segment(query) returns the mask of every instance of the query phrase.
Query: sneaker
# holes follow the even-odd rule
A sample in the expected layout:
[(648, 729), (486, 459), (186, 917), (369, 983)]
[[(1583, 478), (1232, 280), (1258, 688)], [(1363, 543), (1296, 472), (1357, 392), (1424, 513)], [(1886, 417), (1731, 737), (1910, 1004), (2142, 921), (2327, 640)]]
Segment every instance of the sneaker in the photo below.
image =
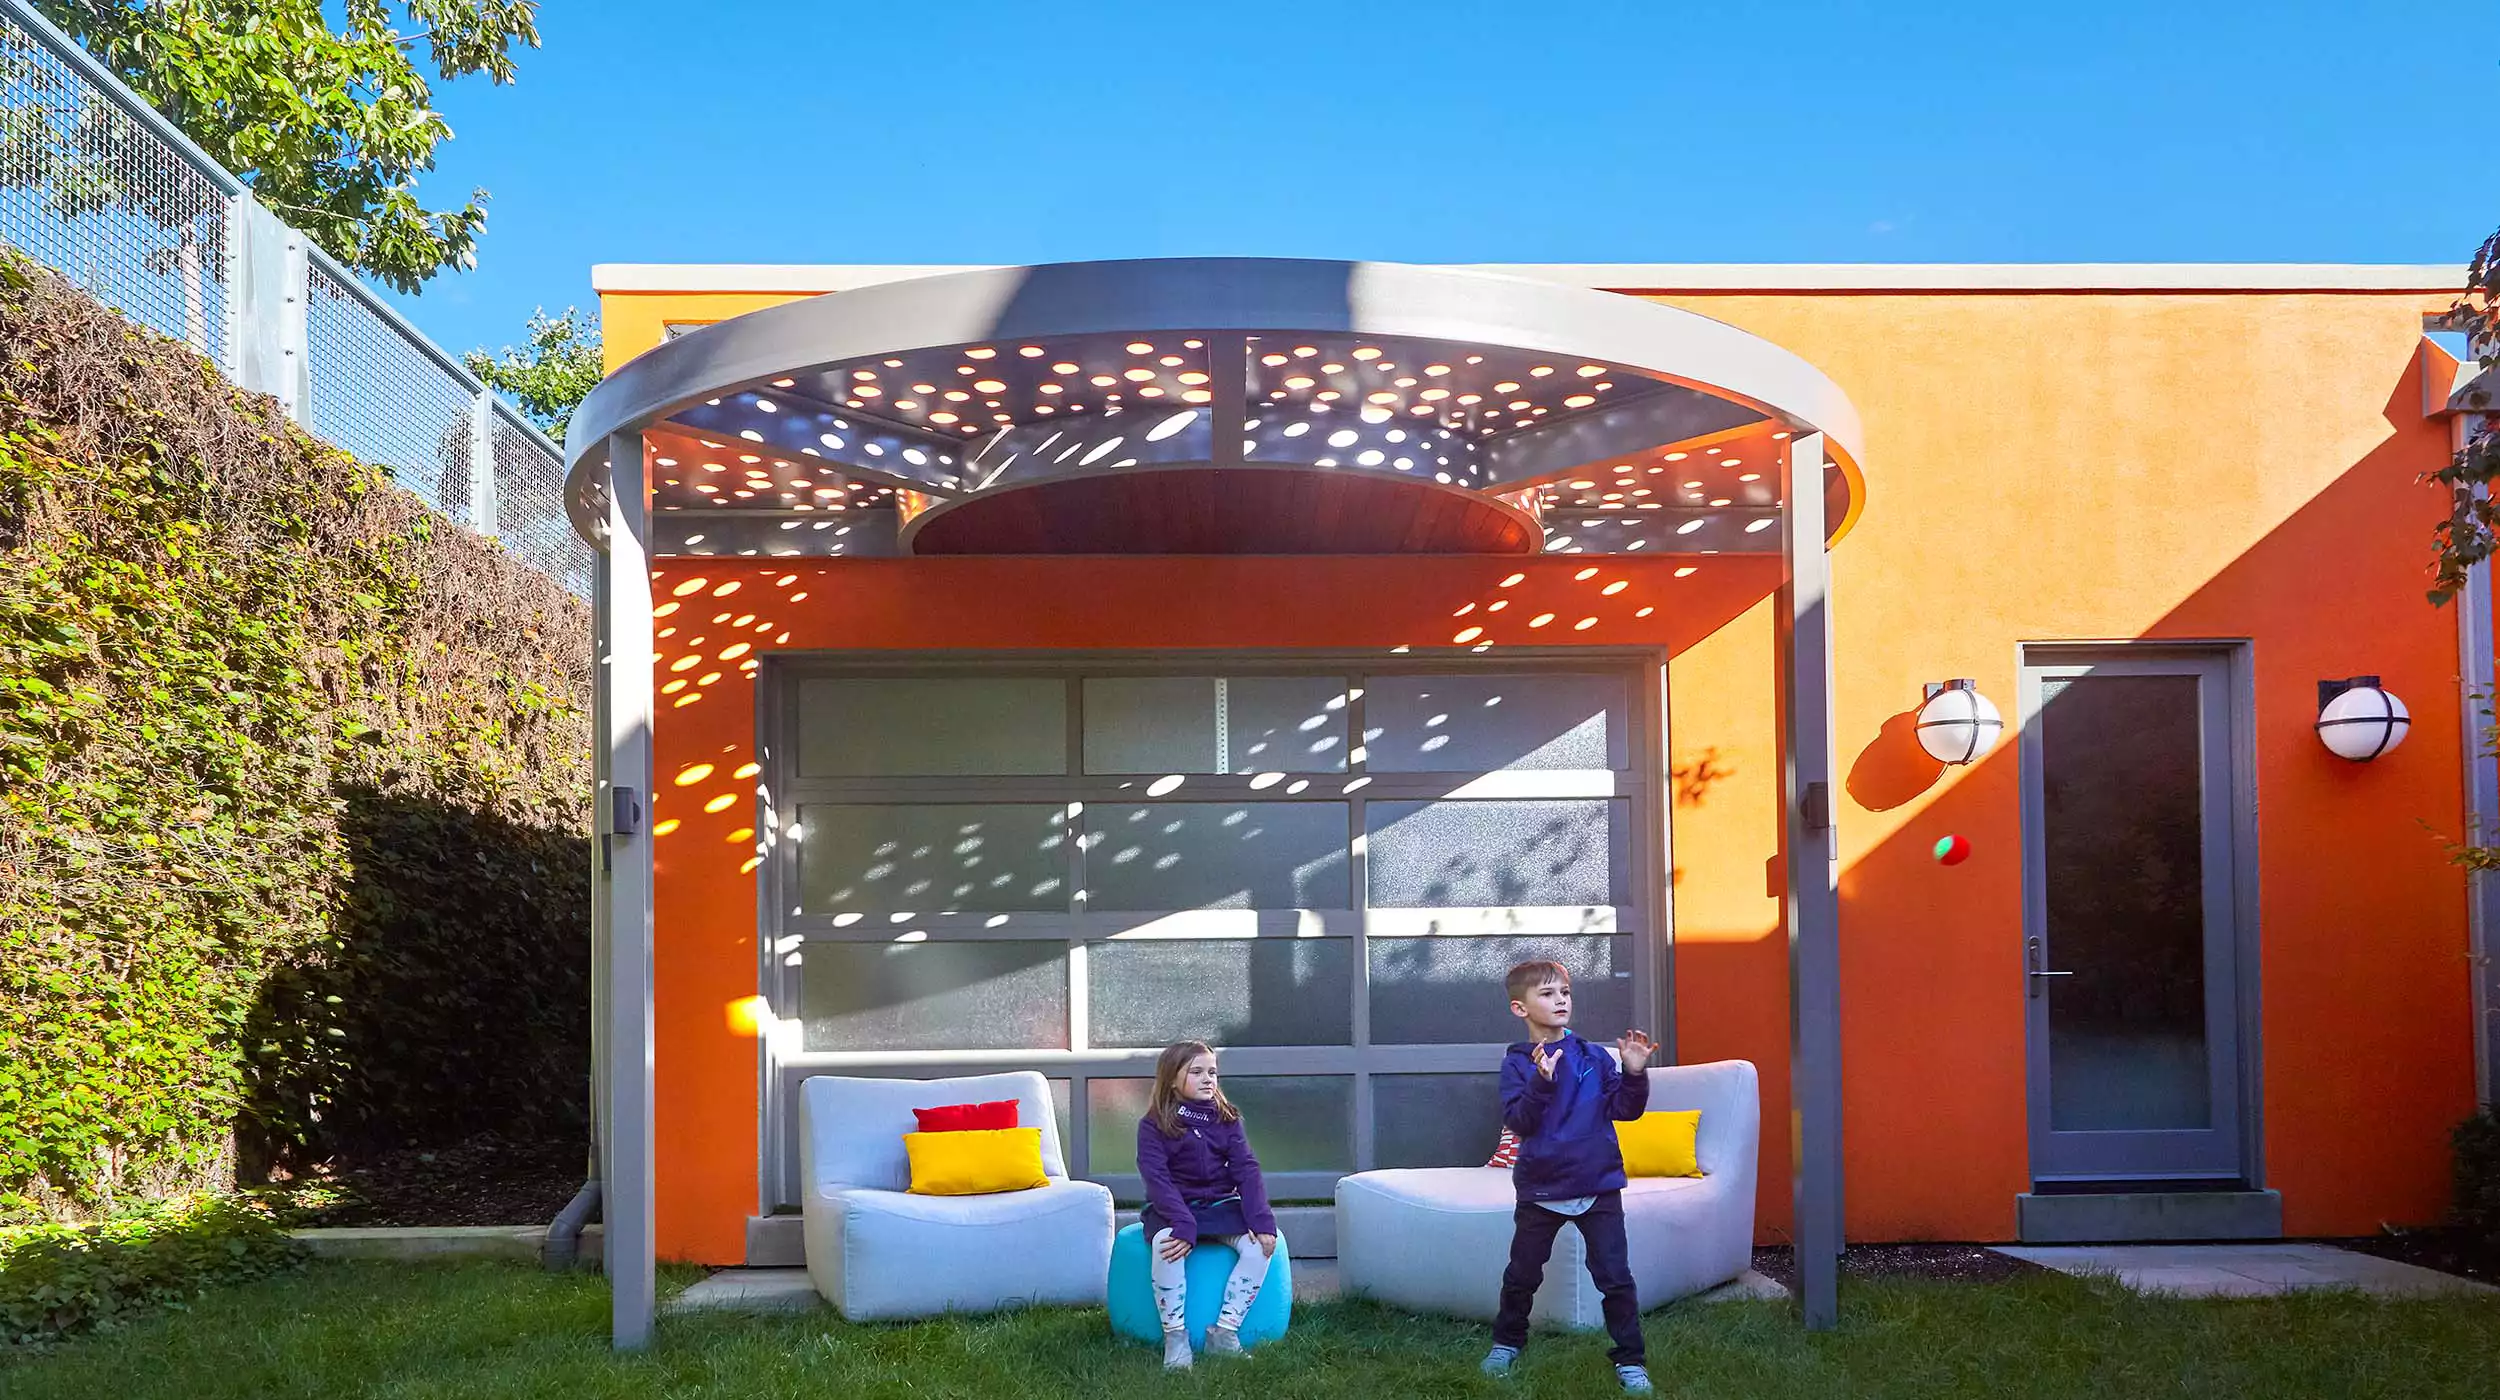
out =
[(1168, 1371), (1183, 1371), (1192, 1369), (1194, 1359), (1189, 1344), (1187, 1333), (1183, 1330), (1165, 1333), (1164, 1369)]
[(1622, 1388), (1627, 1394), (1649, 1395), (1654, 1391), (1651, 1379), (1644, 1364), (1617, 1365), (1615, 1369)]
[(1482, 1361), (1480, 1369), (1487, 1375), (1498, 1376), (1507, 1376), (1520, 1353), (1519, 1348), (1496, 1343)]
[(1215, 1325), (1208, 1330), (1205, 1351), (1210, 1355), (1244, 1357), (1248, 1355), (1239, 1340), (1237, 1330)]

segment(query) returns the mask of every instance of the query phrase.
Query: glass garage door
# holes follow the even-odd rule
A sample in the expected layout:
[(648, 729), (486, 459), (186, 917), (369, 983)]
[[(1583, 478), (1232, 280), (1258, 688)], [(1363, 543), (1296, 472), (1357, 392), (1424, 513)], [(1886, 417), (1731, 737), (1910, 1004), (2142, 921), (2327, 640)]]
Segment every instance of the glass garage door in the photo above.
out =
[(1207, 666), (1192, 671), (971, 669), (908, 673), (782, 664), (769, 687), (763, 986), (779, 1027), (766, 1043), (766, 1200), (796, 1203), (795, 1084), (814, 1073), (933, 1077), (1015, 1067), (1050, 1077), (1073, 1170), (1135, 1197), (1134, 1129), (1161, 1045), (1202, 1037), (1224, 1048), (1227, 1093), (1242, 1107), (1278, 1199), (1327, 1199), (1339, 1175), (1370, 1167), (1481, 1163), (1499, 1131), (1494, 1069), (1514, 1032), (1499, 978), (1517, 960), (1550, 956), (1574, 970), (1582, 1032), (1609, 1039), (1634, 1022), (1654, 1028), (1658, 836), (1646, 776), (1655, 771), (1654, 668), (1626, 664), (1369, 670), (1305, 661)]

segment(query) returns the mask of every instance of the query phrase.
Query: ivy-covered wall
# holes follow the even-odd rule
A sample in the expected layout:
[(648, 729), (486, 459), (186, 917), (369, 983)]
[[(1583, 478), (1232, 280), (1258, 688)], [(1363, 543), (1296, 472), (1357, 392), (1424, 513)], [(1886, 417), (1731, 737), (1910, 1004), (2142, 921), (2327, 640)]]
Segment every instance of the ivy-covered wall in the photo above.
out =
[(449, 1141), (477, 1132), (581, 1134), (586, 1106), (590, 620), (585, 606), (361, 464), (288, 424), (270, 400), (237, 392), (189, 349), (142, 332), (36, 266), (0, 251), (0, 1220), (85, 1215), (137, 1198), (260, 1178), (346, 1153)]

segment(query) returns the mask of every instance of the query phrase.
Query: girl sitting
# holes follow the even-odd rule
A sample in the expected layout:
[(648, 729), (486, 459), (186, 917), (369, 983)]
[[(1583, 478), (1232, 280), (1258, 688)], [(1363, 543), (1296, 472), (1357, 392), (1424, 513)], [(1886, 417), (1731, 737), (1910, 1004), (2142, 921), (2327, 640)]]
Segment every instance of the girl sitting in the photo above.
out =
[(1138, 1127), (1137, 1158), (1148, 1201), (1140, 1216), (1149, 1243), (1151, 1276), (1165, 1339), (1165, 1367), (1172, 1370), (1188, 1369), (1193, 1361), (1185, 1318), (1186, 1279), (1184, 1261), (1197, 1243), (1209, 1239), (1234, 1249), (1237, 1261), (1226, 1284), (1220, 1314), (1205, 1341), (1209, 1354), (1242, 1354), (1237, 1332), (1257, 1296), (1277, 1243), (1277, 1228), (1257, 1161), (1235, 1108), (1220, 1091), (1215, 1053), (1205, 1043), (1190, 1041), (1169, 1045), (1158, 1058), (1150, 1106)]

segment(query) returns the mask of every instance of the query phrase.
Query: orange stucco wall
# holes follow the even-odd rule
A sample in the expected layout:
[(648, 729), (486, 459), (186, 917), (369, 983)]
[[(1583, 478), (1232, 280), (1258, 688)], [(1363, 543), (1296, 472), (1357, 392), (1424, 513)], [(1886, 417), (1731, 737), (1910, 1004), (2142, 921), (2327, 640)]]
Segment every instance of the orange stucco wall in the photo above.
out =
[[(1835, 377), (1864, 413), (1867, 510), (1835, 552), (1848, 1226), (1853, 1238), (2006, 1239), (2027, 1183), (2018, 803), (2014, 745), (1949, 775), (1918, 759), (1904, 722), (1926, 680), (1970, 675), (2011, 714), (2020, 643), (2162, 637), (2250, 641), (2256, 697), (2265, 1173), (2295, 1234), (2363, 1232), (2444, 1209), (2447, 1128), (2473, 1106), (2463, 885), (2428, 830), (2454, 831), (2460, 807), (2454, 618), (2422, 603), (2422, 567), (2440, 502), (2414, 478), (2444, 458), (2444, 428), (2421, 420), (2413, 353), (2426, 300), (2416, 294), (1781, 295), (1675, 298), (1794, 349)], [(667, 1257), (735, 1261), (755, 1199), (756, 1045), (737, 1008), (754, 991), (753, 662), (772, 648), (1430, 647), (1464, 644), (1644, 646), (1672, 652), (1678, 1056), (1752, 1058), (1765, 1071), (1764, 1236), (1785, 1237), (1787, 957), (1766, 867), (1779, 852), (1769, 577), (1736, 559), (1675, 580), (1668, 560), (1005, 558), (783, 563), (671, 560), (657, 574), (664, 694), (657, 729), (658, 819), (660, 1245)], [(2316, 679), (2376, 671), (2414, 707), (2413, 736), (2397, 754), (2365, 767), (2332, 760), (2310, 734)], [(612, 361), (656, 344), (663, 320), (704, 321), (783, 298), (608, 296), (603, 306)], [(1926, 858), (1943, 833), (1963, 834), (1977, 853), (1955, 869)]]

